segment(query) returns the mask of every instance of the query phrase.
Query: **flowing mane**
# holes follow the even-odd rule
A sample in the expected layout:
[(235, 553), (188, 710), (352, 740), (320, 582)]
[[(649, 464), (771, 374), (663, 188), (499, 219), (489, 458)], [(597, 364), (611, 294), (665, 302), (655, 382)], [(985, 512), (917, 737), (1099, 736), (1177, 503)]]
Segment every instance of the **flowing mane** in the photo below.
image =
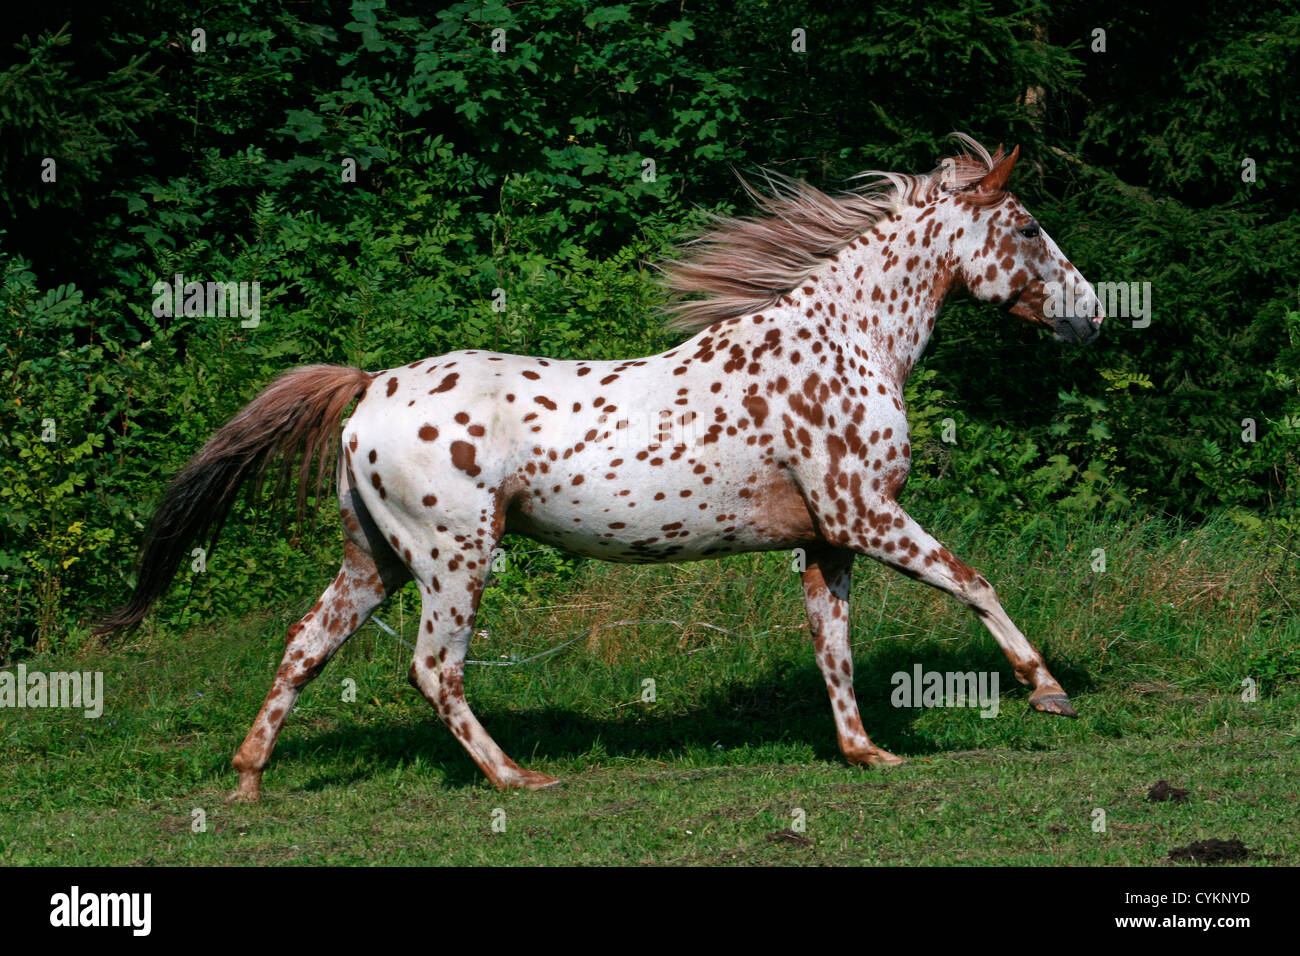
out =
[(869, 180), (859, 187), (833, 195), (798, 180), (765, 170), (766, 193), (742, 178), (742, 184), (761, 214), (744, 217), (713, 215), (709, 230), (684, 245), (684, 255), (661, 264), (662, 280), (671, 295), (665, 310), (669, 328), (695, 332), (722, 320), (763, 310), (803, 282), (827, 259), (905, 203), (932, 195), (940, 188), (961, 189), (975, 185), (1003, 156), (1001, 148), (994, 155), (967, 134), (951, 134), (968, 148), (928, 174), (919, 175), (871, 170), (854, 177)]

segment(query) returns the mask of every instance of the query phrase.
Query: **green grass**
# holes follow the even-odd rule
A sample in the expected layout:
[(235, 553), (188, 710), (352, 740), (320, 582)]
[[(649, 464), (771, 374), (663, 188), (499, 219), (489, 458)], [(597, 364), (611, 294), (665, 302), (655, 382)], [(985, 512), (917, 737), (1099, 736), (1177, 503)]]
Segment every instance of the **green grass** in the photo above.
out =
[[(0, 863), (11, 864), (1161, 864), (1171, 848), (1208, 837), (1241, 838), (1259, 863), (1297, 863), (1300, 763), (1300, 628), (1296, 558), (1274, 543), (1249, 543), (1227, 523), (1187, 531), (1148, 521), (1116, 527), (1054, 527), (1013, 538), (951, 529), (941, 537), (993, 581), (1012, 617), (1044, 654), (1081, 714), (1077, 722), (1033, 713), (993, 638), (953, 601), (866, 561), (857, 563), (853, 620), (857, 689), (868, 733), (909, 763), (886, 771), (851, 769), (838, 755), (829, 704), (807, 638), (799, 585), (788, 555), (756, 555), (720, 562), (644, 568), (586, 564), (568, 577), (511, 575), (512, 587), (489, 590), (471, 657), (487, 661), (524, 658), (578, 638), (554, 655), (515, 666), (468, 667), (467, 696), (487, 728), (517, 762), (562, 778), (563, 787), (544, 793), (495, 793), (405, 679), (410, 652), (370, 624), (301, 697), (266, 773), (261, 804), (228, 806), (223, 799), (236, 780), (229, 763), (269, 685), (288, 625), (316, 598), (308, 589), (296, 606), (174, 632), (157, 627), (123, 648), (29, 658), (28, 669), (104, 670), (107, 704), (99, 721), (60, 711), (0, 710)], [(996, 719), (962, 708), (893, 708), (890, 675), (919, 663), (927, 670), (997, 670), (1003, 698)], [(413, 641), (415, 609), (409, 590), (378, 613)], [(1187, 803), (1151, 803), (1145, 793), (1160, 778), (1191, 791)], [(1251, 674), (1263, 679), (1258, 702), (1242, 702), (1240, 681)], [(1107, 572), (1091, 571), (1093, 548), (1107, 549)], [(356, 681), (357, 702), (342, 701), (342, 680)], [(655, 680), (657, 701), (640, 703), (645, 679)], [(206, 833), (190, 829), (195, 809), (206, 812)], [(1106, 832), (1092, 830), (1096, 808), (1106, 811)], [(807, 829), (785, 835), (802, 809)]]

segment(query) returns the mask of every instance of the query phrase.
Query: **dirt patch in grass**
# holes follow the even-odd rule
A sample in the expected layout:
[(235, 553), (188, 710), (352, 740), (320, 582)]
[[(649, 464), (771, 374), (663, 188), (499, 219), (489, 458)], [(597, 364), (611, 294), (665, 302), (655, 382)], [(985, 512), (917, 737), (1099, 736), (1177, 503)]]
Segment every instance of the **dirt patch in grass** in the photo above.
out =
[(1148, 800), (1152, 802), (1165, 802), (1186, 803), (1190, 792), (1186, 789), (1172, 787), (1166, 780), (1162, 779), (1148, 789)]
[(813, 841), (789, 828), (766, 834), (765, 839), (775, 844), (782, 844), (803, 847), (808, 847), (813, 845)]
[(1238, 839), (1223, 840), (1215, 838), (1194, 842), (1186, 846), (1173, 849), (1169, 852), (1169, 858), (1177, 862), (1218, 863), (1235, 862), (1245, 860), (1251, 855), (1251, 851)]

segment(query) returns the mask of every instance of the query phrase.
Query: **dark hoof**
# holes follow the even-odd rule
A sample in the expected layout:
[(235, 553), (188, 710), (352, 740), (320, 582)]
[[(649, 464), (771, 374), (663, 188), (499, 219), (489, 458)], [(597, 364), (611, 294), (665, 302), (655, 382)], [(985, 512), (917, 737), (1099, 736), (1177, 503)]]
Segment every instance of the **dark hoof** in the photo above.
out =
[(1072, 718), (1077, 718), (1078, 714), (1073, 708), (1067, 695), (1061, 694), (1048, 694), (1036, 697), (1031, 697), (1029, 701), (1035, 710)]

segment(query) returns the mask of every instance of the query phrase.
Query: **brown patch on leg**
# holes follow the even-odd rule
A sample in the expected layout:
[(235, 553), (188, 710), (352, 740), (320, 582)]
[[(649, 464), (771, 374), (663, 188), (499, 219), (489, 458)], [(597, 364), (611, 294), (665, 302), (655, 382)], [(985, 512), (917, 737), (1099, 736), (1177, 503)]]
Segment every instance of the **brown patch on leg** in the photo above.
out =
[(419, 680), (420, 672), (413, 663), (408, 676), (435, 710), (446, 727), (450, 730), (494, 787), (499, 790), (520, 789), (545, 789), (558, 785), (560, 781), (545, 774), (520, 767), (497, 746), (478, 723), (469, 708), (463, 692), (463, 663), (442, 664), (435, 670), (430, 667), (429, 672), (436, 675), (436, 693), (432, 694)]

